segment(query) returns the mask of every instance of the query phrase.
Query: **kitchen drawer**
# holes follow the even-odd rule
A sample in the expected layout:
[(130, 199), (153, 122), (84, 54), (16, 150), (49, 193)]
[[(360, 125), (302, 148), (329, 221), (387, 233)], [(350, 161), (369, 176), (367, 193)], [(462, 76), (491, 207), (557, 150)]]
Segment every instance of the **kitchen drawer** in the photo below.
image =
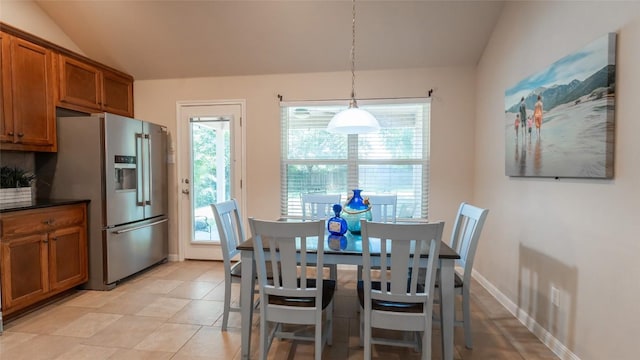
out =
[(52, 231), (59, 228), (82, 223), (85, 219), (84, 206), (80, 205), (70, 205), (22, 211), (3, 214), (0, 221), (0, 236), (4, 239), (9, 237), (20, 236), (35, 233)]

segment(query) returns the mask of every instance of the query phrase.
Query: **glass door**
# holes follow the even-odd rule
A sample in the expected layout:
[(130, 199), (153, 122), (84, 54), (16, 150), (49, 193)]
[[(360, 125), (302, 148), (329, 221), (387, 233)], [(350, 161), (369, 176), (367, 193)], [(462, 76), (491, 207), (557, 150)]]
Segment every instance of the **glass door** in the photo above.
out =
[(180, 234), (183, 239), (184, 258), (191, 259), (222, 260), (220, 244), (211, 204), (228, 200), (234, 197), (242, 204), (240, 184), (241, 174), (241, 156), (242, 151), (240, 126), (242, 110), (241, 104), (201, 105), (183, 108), (181, 139), (187, 150), (181, 152), (181, 216)]

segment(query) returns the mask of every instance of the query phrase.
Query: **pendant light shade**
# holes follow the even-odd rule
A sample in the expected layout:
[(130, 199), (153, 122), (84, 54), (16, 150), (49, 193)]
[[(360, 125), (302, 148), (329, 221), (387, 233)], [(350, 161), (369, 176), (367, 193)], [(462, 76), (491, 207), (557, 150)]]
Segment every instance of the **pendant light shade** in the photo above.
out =
[(378, 122), (374, 116), (370, 113), (357, 107), (357, 106), (351, 106), (347, 109), (340, 112), (333, 117), (329, 123), (327, 129), (331, 133), (354, 134), (364, 134), (379, 131), (380, 127)]
[(352, 36), (351, 59), (352, 86), (351, 93), (351, 99), (349, 108), (336, 114), (331, 120), (327, 127), (327, 131), (332, 133), (353, 134), (359, 134), (370, 133), (379, 131), (380, 127), (378, 122), (372, 114), (364, 110), (358, 108), (355, 98), (355, 18), (356, 14), (355, 9), (355, 0), (352, 1)]

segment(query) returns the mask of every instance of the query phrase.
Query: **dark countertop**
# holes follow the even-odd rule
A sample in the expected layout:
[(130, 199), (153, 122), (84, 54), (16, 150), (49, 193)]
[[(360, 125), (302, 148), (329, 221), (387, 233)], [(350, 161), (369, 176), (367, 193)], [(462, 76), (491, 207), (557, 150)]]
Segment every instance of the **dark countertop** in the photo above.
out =
[(85, 202), (87, 203), (91, 200), (85, 199), (36, 199), (36, 200), (24, 202), (12, 203), (4, 204), (0, 204), (0, 213), (34, 209), (65, 205), (75, 204)]

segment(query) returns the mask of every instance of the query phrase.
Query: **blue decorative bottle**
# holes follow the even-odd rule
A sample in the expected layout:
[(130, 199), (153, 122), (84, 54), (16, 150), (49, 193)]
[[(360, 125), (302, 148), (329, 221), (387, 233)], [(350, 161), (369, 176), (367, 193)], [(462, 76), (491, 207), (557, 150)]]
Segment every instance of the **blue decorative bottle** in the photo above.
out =
[(335, 251), (345, 250), (347, 248), (348, 244), (348, 239), (343, 235), (337, 235), (331, 234), (328, 238), (328, 244), (329, 248)]
[(360, 219), (364, 219), (371, 222), (371, 207), (369, 203), (362, 198), (360, 189), (353, 189), (353, 196), (348, 201), (343, 210), (342, 215), (345, 220), (346, 220), (348, 229), (351, 233), (357, 235), (361, 233)]
[(340, 217), (341, 209), (342, 211), (342, 206), (338, 204), (334, 204), (332, 208), (334, 212), (335, 216), (330, 218), (327, 223), (327, 228), (331, 235), (341, 236), (345, 234), (347, 230), (347, 223), (344, 219)]

